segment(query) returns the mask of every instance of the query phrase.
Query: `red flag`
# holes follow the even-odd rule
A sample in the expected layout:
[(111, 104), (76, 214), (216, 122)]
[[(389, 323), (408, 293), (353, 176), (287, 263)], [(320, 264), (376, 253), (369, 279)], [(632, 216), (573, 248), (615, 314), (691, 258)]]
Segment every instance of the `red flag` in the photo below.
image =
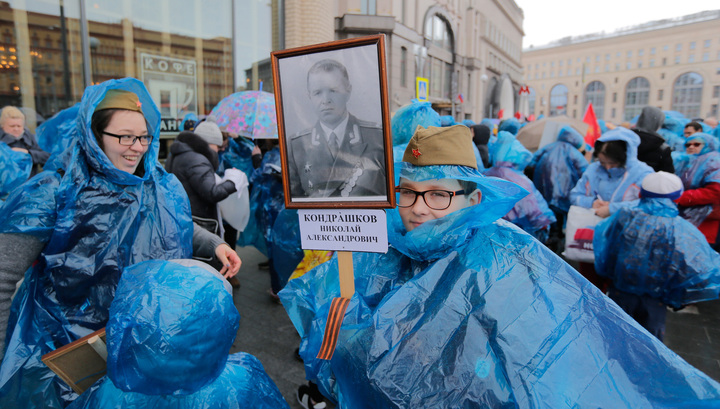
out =
[(501, 108), (498, 112), (498, 118), (501, 119), (502, 119), (504, 114), (504, 110), (502, 109)]
[(586, 143), (593, 147), (595, 142), (601, 135), (601, 131), (591, 102), (589, 104), (583, 119), (583, 122), (589, 125), (589, 127), (584, 138)]

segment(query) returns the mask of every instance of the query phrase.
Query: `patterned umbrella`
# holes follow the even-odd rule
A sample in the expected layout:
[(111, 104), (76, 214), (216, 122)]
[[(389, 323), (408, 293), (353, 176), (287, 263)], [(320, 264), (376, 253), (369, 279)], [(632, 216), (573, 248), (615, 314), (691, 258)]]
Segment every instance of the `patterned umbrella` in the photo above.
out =
[(212, 111), (210, 115), (215, 117), (219, 127), (230, 133), (234, 133), (246, 137), (254, 139), (278, 139), (277, 121), (274, 94), (262, 91), (243, 91), (229, 95), (219, 102)]

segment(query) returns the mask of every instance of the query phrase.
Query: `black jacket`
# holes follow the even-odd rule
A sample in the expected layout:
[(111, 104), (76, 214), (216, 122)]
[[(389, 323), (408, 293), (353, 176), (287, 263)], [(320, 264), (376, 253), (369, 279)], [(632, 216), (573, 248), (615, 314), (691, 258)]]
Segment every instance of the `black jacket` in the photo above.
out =
[(217, 185), (214, 176), (219, 163), (217, 153), (211, 150), (207, 142), (194, 133), (187, 131), (179, 134), (175, 141), (170, 148), (170, 153), (165, 165), (166, 170), (176, 175), (182, 184), (190, 200), (192, 216), (216, 220), (218, 217), (216, 204), (236, 191), (233, 181), (226, 181)]
[(20, 138), (16, 138), (12, 135), (0, 130), (0, 142), (4, 142), (11, 148), (21, 148), (26, 149), (31, 156), (33, 167), (31, 175), (32, 176), (39, 172), (41, 166), (44, 166), (50, 155), (51, 154), (41, 149), (36, 140), (35, 136), (26, 129)]
[(654, 171), (664, 171), (670, 173), (674, 173), (674, 167), (671, 155), (672, 149), (666, 144), (664, 139), (659, 134), (639, 129), (634, 129), (634, 131), (639, 137), (641, 142), (638, 148), (637, 159), (645, 163), (654, 169)]

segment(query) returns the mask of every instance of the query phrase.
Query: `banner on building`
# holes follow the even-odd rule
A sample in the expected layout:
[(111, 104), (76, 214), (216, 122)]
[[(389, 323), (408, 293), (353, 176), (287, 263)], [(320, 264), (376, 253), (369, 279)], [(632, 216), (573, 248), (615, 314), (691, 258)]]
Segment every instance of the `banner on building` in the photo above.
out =
[(197, 92), (197, 64), (194, 59), (171, 57), (143, 52), (139, 52), (138, 60), (140, 65), (139, 77), (144, 83), (161, 112), (161, 134), (175, 134), (180, 131), (179, 124), (187, 113), (198, 113)]

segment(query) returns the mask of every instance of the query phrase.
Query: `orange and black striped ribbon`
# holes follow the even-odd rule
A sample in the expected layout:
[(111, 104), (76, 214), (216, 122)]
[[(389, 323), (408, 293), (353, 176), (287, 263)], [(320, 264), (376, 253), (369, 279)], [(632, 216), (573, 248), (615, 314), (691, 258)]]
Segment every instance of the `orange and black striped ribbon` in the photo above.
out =
[(317, 358), (325, 360), (330, 360), (332, 357), (336, 347), (340, 328), (348, 305), (350, 300), (346, 298), (338, 297), (333, 299), (328, 315), (323, 340)]

